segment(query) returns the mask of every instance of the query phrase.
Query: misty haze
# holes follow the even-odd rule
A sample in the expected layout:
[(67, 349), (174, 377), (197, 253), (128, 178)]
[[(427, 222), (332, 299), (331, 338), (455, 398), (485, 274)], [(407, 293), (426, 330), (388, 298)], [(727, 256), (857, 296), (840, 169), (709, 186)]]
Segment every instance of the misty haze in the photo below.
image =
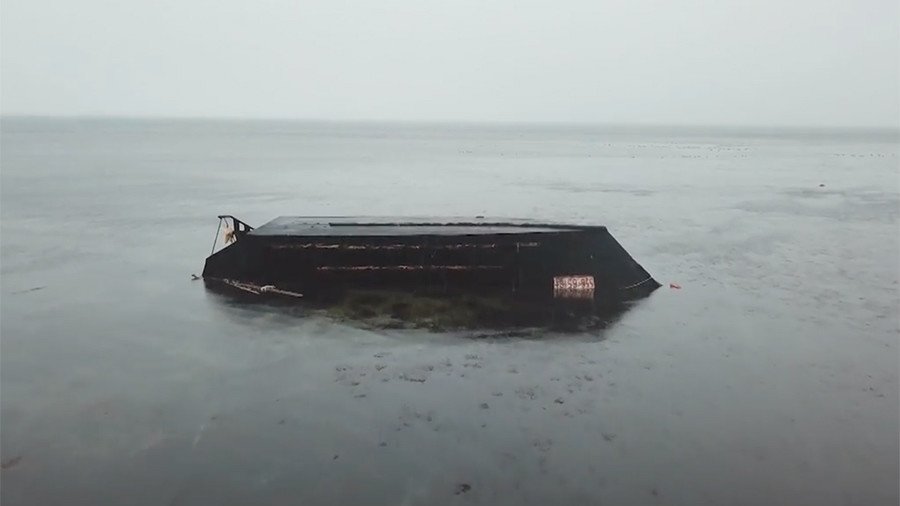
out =
[(896, 1), (694, 2), (389, 2), (5, 0), (0, 5), (0, 500), (4, 505), (449, 504), (896, 505), (900, 499), (900, 385), (900, 7)]

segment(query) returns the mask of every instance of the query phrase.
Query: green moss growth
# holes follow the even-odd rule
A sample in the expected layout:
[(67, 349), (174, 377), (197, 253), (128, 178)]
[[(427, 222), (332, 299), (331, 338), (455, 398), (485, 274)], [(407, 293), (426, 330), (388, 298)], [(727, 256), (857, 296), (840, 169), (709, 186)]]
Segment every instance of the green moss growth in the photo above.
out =
[(461, 295), (427, 295), (405, 292), (366, 290), (356, 290), (345, 293), (344, 297), (327, 307), (326, 312), (334, 318), (357, 321), (369, 326), (393, 328), (399, 327), (426, 328), (441, 330), (501, 327), (513, 324), (531, 312), (531, 308), (524, 307), (521, 303), (499, 296)]

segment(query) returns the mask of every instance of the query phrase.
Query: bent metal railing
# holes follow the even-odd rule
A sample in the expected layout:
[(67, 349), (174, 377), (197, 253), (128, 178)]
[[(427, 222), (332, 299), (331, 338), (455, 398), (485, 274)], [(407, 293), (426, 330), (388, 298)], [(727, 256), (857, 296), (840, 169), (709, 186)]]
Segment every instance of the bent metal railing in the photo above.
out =
[[(215, 251), (219, 235), (222, 229), (222, 224), (225, 223), (225, 228), (224, 241), (226, 246), (236, 241), (255, 228), (231, 215), (218, 215), (218, 224), (211, 251), (211, 256)], [(231, 223), (229, 224), (229, 219)]]

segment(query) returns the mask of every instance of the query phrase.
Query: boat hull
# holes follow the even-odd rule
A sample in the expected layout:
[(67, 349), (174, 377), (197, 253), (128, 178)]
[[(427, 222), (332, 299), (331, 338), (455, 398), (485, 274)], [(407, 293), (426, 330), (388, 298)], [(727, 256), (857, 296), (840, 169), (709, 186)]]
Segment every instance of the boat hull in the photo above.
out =
[(207, 258), (202, 277), (212, 282), (227, 280), (244, 282), (303, 293), (304, 298), (332, 298), (349, 290), (384, 289), (426, 294), (511, 294), (518, 298), (532, 300), (590, 301), (591, 305), (614, 306), (646, 296), (660, 286), (622, 247), (604, 227), (491, 224), (474, 224), (445, 226), (410, 224), (406, 229), (402, 223), (390, 226), (355, 224), (352, 230), (308, 227), (299, 234), (296, 230), (254, 231), (240, 235), (238, 240)]

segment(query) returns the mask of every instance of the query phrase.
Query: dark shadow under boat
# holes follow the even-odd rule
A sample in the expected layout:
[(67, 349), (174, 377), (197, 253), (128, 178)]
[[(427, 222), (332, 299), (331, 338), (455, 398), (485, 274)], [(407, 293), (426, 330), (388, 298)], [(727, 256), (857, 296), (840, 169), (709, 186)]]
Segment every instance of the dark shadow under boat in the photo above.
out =
[(256, 295), (240, 291), (214, 281), (206, 281), (207, 289), (215, 296), (215, 301), (231, 314), (237, 309), (245, 310), (252, 308), (263, 309), (306, 316), (315, 314), (363, 328), (376, 329), (424, 329), (437, 332), (464, 330), (513, 331), (520, 329), (544, 329), (565, 332), (580, 332), (605, 328), (620, 318), (634, 302), (628, 302), (616, 307), (597, 307), (589, 301), (536, 301), (507, 295), (478, 293), (441, 294), (383, 290), (348, 290), (340, 294), (297, 301), (273, 295)]

